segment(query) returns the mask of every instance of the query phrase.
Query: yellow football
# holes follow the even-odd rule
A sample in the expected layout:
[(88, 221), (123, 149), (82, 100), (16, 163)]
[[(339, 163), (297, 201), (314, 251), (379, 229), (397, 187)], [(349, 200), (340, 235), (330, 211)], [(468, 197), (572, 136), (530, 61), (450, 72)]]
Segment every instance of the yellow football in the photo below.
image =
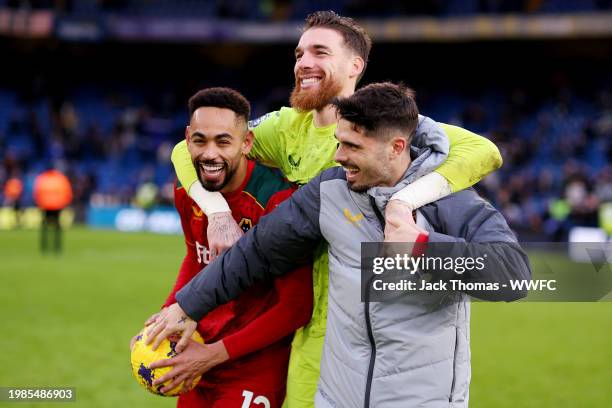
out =
[[(175, 350), (176, 342), (166, 339), (162, 341), (156, 350), (152, 350), (152, 344), (146, 345), (146, 329), (138, 335), (131, 352), (131, 361), (132, 371), (137, 381), (149, 391), (157, 395), (168, 396), (178, 396), (181, 392), (183, 387), (183, 383), (164, 394), (160, 391), (163, 387), (171, 382), (171, 380), (166, 381), (165, 383), (154, 386), (152, 381), (162, 376), (171, 370), (172, 366), (153, 369), (149, 368), (150, 364), (156, 361), (175, 357), (178, 353)], [(201, 344), (205, 344), (202, 338), (196, 330), (190, 338)], [(200, 376), (193, 381), (192, 388), (200, 381)]]

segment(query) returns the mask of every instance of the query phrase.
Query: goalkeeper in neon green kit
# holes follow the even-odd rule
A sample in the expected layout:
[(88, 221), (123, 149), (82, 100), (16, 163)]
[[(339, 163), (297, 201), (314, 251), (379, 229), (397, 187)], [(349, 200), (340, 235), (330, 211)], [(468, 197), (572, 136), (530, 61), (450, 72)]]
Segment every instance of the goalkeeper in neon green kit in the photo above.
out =
[[(250, 124), (256, 136), (251, 156), (267, 165), (279, 168), (290, 181), (303, 185), (324, 170), (337, 164), (333, 159), (337, 144), (334, 134), (337, 120), (335, 112), (329, 103), (334, 97), (351, 95), (365, 70), (372, 41), (364, 30), (352, 20), (329, 11), (313, 13), (307, 17), (303, 33), (295, 50), (295, 86), (291, 95), (291, 106), (268, 114)], [(386, 210), (385, 241), (404, 241), (402, 233), (402, 217), (411, 216), (413, 210), (451, 193), (469, 187), (500, 166), (502, 161), (498, 149), (488, 140), (458, 127), (437, 123), (422, 116), (413, 143), (418, 148), (429, 148), (433, 154), (448, 155), (445, 163), (434, 172), (425, 175), (395, 195)], [(285, 405), (290, 408), (313, 407), (326, 324), (328, 267), (327, 246), (321, 245), (314, 255), (313, 281), (314, 295), (314, 310), (310, 323), (295, 334), (289, 367)], [(240, 237), (241, 233), (220, 193), (207, 192), (197, 181), (197, 176), (184, 140), (175, 147), (172, 158), (180, 183), (189, 188), (189, 194), (209, 217), (208, 237), (213, 255), (230, 246)]]

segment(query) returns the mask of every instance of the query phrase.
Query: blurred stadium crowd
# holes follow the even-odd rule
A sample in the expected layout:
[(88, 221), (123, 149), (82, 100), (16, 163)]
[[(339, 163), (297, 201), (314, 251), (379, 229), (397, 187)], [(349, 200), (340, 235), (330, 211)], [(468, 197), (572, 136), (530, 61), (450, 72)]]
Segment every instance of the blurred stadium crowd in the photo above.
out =
[(408, 1), (390, 0), (386, 1), (372, 0), (235, 0), (231, 1), (223, 0), (202, 1), (197, 0), (60, 0), (0, 0), (0, 6), (5, 5), (12, 8), (51, 9), (70, 15), (98, 15), (102, 13), (115, 13), (152, 16), (182, 16), (267, 21), (302, 20), (306, 14), (316, 10), (332, 9), (342, 14), (357, 17), (386, 17), (402, 15), (425, 15), (438, 17), (464, 15), (507, 13), (527, 13), (531, 14), (594, 11), (609, 9), (612, 5), (611, 0), (430, 0)]
[[(22, 79), (14, 81), (9, 73), (0, 78), (0, 206), (31, 206), (33, 178), (51, 164), (66, 172), (73, 184), (76, 221), (84, 222), (89, 206), (137, 205), (146, 209), (156, 205), (172, 205), (174, 173), (170, 163), (171, 148), (184, 137), (187, 114), (185, 104), (188, 96), (203, 86), (232, 85), (251, 99), (254, 118), (287, 104), (291, 85), (292, 45), (278, 52), (277, 46), (247, 47), (218, 45), (189, 49), (176, 45), (137, 45), (59, 46), (49, 39), (43, 58), (33, 57), (37, 48), (28, 43), (7, 46), (8, 70)], [(584, 48), (605, 63), (595, 71), (580, 60), (571, 66), (560, 66), (559, 61), (575, 61), (568, 55), (537, 71), (535, 58), (550, 45), (546, 43), (531, 48), (520, 42), (514, 49), (488, 45), (445, 45), (435, 48), (428, 43), (411, 45), (412, 55), (421, 55), (431, 64), (389, 64), (403, 48), (381, 45), (375, 46), (373, 59), (380, 61), (367, 70), (365, 84), (374, 80), (405, 80), (416, 89), (420, 112), (441, 122), (458, 125), (494, 140), (503, 155), (504, 167), (476, 185), (479, 192), (501, 210), (522, 240), (565, 240), (572, 226), (602, 226), (602, 205), (612, 202), (612, 77), (606, 68), (609, 64), (608, 48), (600, 43)], [(358, 18), (366, 9), (368, 17), (409, 14), (452, 15), (489, 12), (589, 11), (612, 8), (612, 1), (542, 1), (467, 0), (411, 2), (377, 2), (366, 0), (311, 1), (243, 0), (234, 2), (178, 0), (169, 3), (156, 0), (29, 0), (0, 0), (0, 7), (50, 8), (63, 13), (112, 11), (169, 14), (188, 10), (193, 15), (264, 19), (302, 19), (307, 12), (328, 7)], [(153, 74), (160, 60), (181, 60), (183, 56), (199, 54), (197, 61), (161, 74)], [(250, 11), (284, 7), (290, 7), (278, 15)], [(552, 52), (562, 54), (571, 48), (560, 41)], [(97, 64), (106, 64), (109, 57), (120, 64), (109, 64), (107, 77)], [(481, 78), (480, 66), (491, 64), (489, 78)], [(509, 63), (533, 64), (522, 69), (523, 78)], [(247, 71), (246, 62), (255, 61), (258, 71)], [(99, 55), (88, 65), (69, 68), (93, 57)], [(160, 86), (159, 78), (174, 78)], [(140, 48), (139, 54), (132, 59), (126, 57)], [(459, 64), (445, 64), (463, 57)], [(274, 64), (256, 64), (270, 59)], [(22, 192), (13, 181), (21, 182)], [(89, 75), (94, 68), (101, 72)]]

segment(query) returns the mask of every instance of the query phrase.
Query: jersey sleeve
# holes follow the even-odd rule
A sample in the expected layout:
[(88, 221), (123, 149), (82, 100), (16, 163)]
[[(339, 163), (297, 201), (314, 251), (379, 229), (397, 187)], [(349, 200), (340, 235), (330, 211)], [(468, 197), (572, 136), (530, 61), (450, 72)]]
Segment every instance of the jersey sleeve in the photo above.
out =
[(305, 325), (311, 318), (313, 301), (312, 286), (312, 267), (308, 265), (294, 270), (284, 275), (277, 277), (274, 281), (274, 289), (278, 296), (278, 301), (271, 307), (252, 321), (244, 328), (223, 339), (225, 345), (230, 358), (237, 358), (266, 347), (292, 334), (299, 328)]
[(189, 282), (198, 272), (200, 268), (197, 262), (197, 255), (195, 245), (195, 241), (192, 235), (185, 209), (185, 198), (181, 191), (182, 187), (176, 188), (175, 186), (175, 206), (179, 214), (184, 235), (186, 248), (186, 254), (181, 265), (177, 278), (174, 285), (163, 306), (166, 307), (176, 302), (175, 294)]
[(447, 160), (435, 171), (441, 175), (449, 182), (452, 192), (463, 190), (475, 184), (488, 174), (502, 166), (502, 157), (497, 147), (492, 142), (485, 138), (462, 128), (446, 124), (441, 124), (450, 142), (450, 148)]
[(270, 167), (279, 167), (282, 160), (283, 145), (284, 141), (278, 131), (281, 118), (281, 111), (274, 111), (248, 123), (255, 135), (252, 149), (249, 156)]
[(185, 187), (188, 193), (191, 185), (197, 181), (197, 175), (187, 147), (186, 139), (182, 141), (176, 144), (171, 155), (171, 160), (175, 170), (178, 179), (181, 185)]

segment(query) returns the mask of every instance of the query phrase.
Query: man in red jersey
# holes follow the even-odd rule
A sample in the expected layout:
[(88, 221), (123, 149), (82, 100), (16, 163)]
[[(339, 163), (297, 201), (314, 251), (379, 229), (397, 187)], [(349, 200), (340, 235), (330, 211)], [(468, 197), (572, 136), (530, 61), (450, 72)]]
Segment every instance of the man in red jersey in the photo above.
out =
[[(280, 407), (284, 399), (290, 344), (293, 332), (309, 321), (312, 310), (312, 286), (311, 271), (309, 267), (295, 270), (287, 276), (270, 282), (262, 282), (235, 300), (220, 307), (198, 323), (198, 330), (205, 341), (205, 346), (191, 340), (184, 351), (174, 358), (153, 363), (151, 367), (173, 366), (173, 370), (155, 381), (154, 386), (173, 379), (162, 391), (170, 390), (181, 383), (190, 384), (199, 375), (204, 374), (196, 388), (179, 396), (178, 407), (265, 407), (269, 408)], [(250, 110), (249, 102), (239, 93), (227, 88), (209, 88), (198, 92), (189, 99), (190, 123), (186, 130), (186, 141), (200, 181), (208, 191), (220, 191), (228, 202), (235, 220), (245, 232), (293, 192), (294, 188), (275, 171), (246, 158), (252, 146), (254, 136), (247, 126)], [(174, 287), (164, 305), (166, 307), (176, 302), (175, 294), (199, 272), (206, 274), (206, 266), (210, 259), (207, 237), (207, 217), (188, 195), (184, 188), (177, 183), (175, 190), (175, 205), (180, 215), (186, 242), (187, 252)], [(151, 324), (158, 318), (155, 314), (146, 323)]]

